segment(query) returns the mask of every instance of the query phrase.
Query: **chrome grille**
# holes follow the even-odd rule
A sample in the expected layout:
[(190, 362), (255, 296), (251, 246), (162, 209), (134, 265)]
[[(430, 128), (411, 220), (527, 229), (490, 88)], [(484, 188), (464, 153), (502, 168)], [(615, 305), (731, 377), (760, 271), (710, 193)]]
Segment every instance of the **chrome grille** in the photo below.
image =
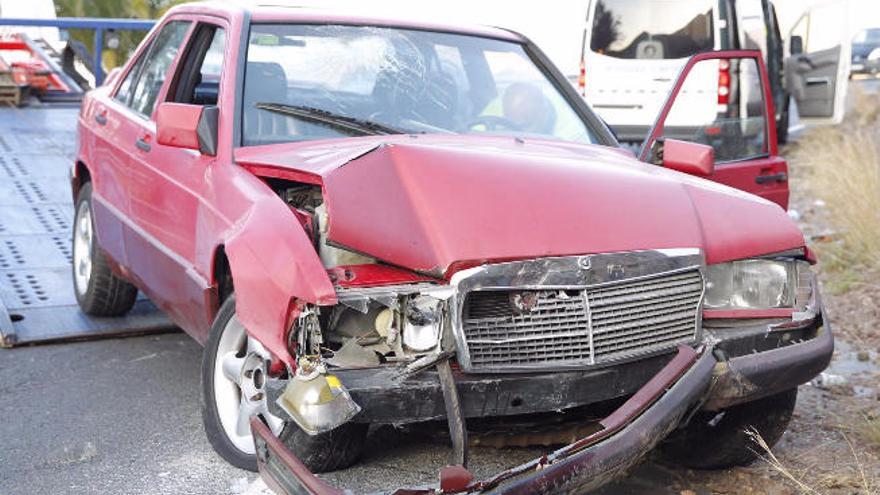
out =
[[(691, 269), (574, 290), (482, 290), (467, 293), (462, 307), (461, 324), (471, 370), (514, 368), (527, 368), (599, 364), (666, 349), (695, 340), (698, 329), (698, 312), (703, 289), (703, 282), (699, 269)], [(527, 295), (532, 302), (528, 307), (518, 307), (513, 298), (517, 295), (521, 298)]]

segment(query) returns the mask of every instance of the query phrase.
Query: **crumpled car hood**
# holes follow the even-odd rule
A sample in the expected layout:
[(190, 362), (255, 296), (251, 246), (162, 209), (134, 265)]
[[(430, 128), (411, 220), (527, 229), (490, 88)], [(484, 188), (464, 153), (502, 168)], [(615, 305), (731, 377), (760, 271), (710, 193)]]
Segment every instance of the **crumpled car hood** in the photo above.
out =
[(458, 136), (384, 137), (266, 147), (235, 158), (251, 164), (288, 169), (323, 184), (329, 213), (329, 238), (332, 243), (414, 271), (447, 277), (459, 268), (484, 262), (633, 250), (693, 247), (702, 248), (709, 263), (780, 252), (804, 246), (802, 233), (778, 205), (732, 188), (640, 162), (610, 148), (497, 138)]

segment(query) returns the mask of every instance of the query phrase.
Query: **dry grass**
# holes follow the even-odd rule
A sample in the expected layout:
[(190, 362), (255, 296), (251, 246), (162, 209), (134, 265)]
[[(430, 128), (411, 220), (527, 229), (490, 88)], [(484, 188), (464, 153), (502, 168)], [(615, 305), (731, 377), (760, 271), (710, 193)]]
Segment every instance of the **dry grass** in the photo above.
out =
[(856, 430), (866, 442), (875, 448), (880, 449), (880, 418), (873, 416), (866, 416), (863, 423), (857, 426)]
[(846, 493), (862, 495), (880, 495), (880, 485), (866, 469), (862, 458), (855, 447), (846, 434), (841, 433), (843, 439), (848, 446), (852, 457), (850, 460), (844, 459), (838, 459), (834, 461), (839, 467), (834, 474), (816, 475), (809, 466), (798, 470), (782, 462), (771, 450), (766, 442), (756, 430), (750, 429), (745, 431), (759, 447), (759, 455), (772, 469), (778, 473), (801, 495), (823, 495), (831, 493), (840, 493), (841, 488)]
[(859, 273), (873, 273), (880, 265), (880, 164), (880, 98), (863, 94), (855, 87), (854, 106), (841, 126), (812, 129), (803, 136), (793, 151), (793, 157), (799, 168), (797, 172), (806, 180), (809, 192), (815, 197), (824, 201), (827, 206), (829, 217), (837, 234), (837, 241), (819, 247), (820, 255), (826, 268), (837, 271), (844, 290), (849, 286), (860, 283)]

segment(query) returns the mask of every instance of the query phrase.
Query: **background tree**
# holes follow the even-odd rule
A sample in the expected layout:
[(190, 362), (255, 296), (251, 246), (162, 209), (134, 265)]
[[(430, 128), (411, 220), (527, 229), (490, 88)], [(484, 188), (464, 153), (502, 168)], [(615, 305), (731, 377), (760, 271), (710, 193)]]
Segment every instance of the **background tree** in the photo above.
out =
[[(185, 0), (55, 0), (56, 11), (58, 16), (69, 17), (95, 17), (118, 18), (153, 19), (161, 17), (168, 9)], [(105, 31), (105, 49), (103, 53), (103, 64), (106, 71), (124, 63), (146, 34), (145, 31), (125, 31), (117, 32), (119, 39), (119, 46), (115, 49), (106, 49), (107, 33)], [(91, 30), (73, 29), (68, 31), (71, 39), (81, 42), (92, 51), (94, 32)]]

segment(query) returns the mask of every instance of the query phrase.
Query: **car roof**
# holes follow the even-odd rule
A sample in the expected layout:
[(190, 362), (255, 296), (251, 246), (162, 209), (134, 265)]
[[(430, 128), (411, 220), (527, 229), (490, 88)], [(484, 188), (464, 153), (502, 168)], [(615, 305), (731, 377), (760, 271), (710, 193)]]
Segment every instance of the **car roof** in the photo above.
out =
[(264, 22), (374, 26), (455, 33), (519, 42), (527, 41), (525, 37), (513, 31), (498, 27), (427, 21), (404, 16), (390, 15), (378, 15), (355, 9), (342, 10), (337, 8), (276, 3), (272, 4), (257, 4), (234, 1), (230, 2), (207, 1), (179, 5), (171, 9), (169, 13), (188, 13), (242, 15), (248, 12), (252, 22)]

